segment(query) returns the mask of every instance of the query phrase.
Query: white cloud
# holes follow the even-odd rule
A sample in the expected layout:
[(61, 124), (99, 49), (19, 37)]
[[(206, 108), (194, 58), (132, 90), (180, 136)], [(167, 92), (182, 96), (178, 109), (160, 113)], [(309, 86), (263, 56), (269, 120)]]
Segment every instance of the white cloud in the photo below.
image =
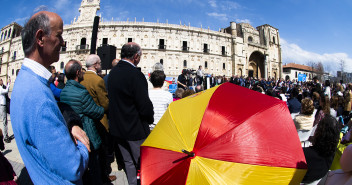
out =
[(211, 7), (216, 8), (217, 8), (216, 0), (210, 0), (208, 1)]
[(287, 42), (285, 39), (281, 38), (280, 37), (280, 41), (282, 50), (282, 60), (283, 64), (290, 63), (295, 63), (300, 64), (307, 65), (308, 62), (321, 62), (324, 66), (325, 71), (331, 73), (332, 75), (336, 75), (336, 71), (342, 70), (340, 68), (340, 61), (343, 60), (345, 61), (345, 66), (344, 71), (348, 72), (352, 72), (352, 58), (349, 57), (348, 54), (344, 53), (328, 53), (320, 54), (304, 50), (299, 46), (296, 44)]
[(70, 9), (67, 7), (70, 7), (71, 3), (69, 0), (57, 0), (55, 4), (54, 5), (55, 9), (60, 10), (62, 10), (63, 8), (67, 9), (65, 8)]
[(243, 8), (240, 4), (232, 1), (224, 1), (222, 2), (221, 3), (221, 7), (223, 11), (227, 11), (225, 10), (229, 11), (230, 10)]
[(210, 13), (207, 13), (207, 15), (218, 19), (222, 21), (227, 21), (228, 19), (226, 14), (221, 14), (214, 12)]
[(33, 12), (44, 11), (50, 11), (48, 7), (44, 5), (41, 5), (37, 7), (33, 10)]
[[(55, 6), (56, 10), (57, 10), (56, 13), (58, 13), (64, 21), (64, 24), (70, 24), (72, 20), (73, 21), (75, 17), (78, 18), (80, 14), (78, 10), (81, 4), (82, 3), (78, 2), (72, 3), (68, 1), (67, 4), (65, 2), (59, 3), (57, 2)], [(63, 0), (66, 1), (68, 0)], [(69, 7), (71, 8), (66, 8)]]
[[(118, 17), (116, 18), (114, 18), (114, 20), (119, 21), (126, 21), (127, 19), (127, 15), (129, 15), (129, 12), (127, 11), (120, 11)], [(131, 21), (130, 19), (129, 21)]]
[(248, 19), (236, 19), (236, 22), (239, 23), (246, 23), (251, 24), (251, 21)]
[(17, 18), (13, 21), (20, 24), (21, 24), (25, 21), (29, 19), (29, 16), (25, 17), (19, 18)]

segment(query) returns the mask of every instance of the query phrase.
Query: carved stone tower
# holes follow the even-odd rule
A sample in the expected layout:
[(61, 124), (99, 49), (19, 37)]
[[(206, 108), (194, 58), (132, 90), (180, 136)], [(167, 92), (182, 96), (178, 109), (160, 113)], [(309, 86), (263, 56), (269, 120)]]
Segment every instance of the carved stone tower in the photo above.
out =
[(80, 15), (77, 20), (76, 22), (80, 23), (87, 22), (93, 22), (95, 17), (98, 10), (100, 10), (100, 0), (82, 0), (81, 5), (79, 9)]

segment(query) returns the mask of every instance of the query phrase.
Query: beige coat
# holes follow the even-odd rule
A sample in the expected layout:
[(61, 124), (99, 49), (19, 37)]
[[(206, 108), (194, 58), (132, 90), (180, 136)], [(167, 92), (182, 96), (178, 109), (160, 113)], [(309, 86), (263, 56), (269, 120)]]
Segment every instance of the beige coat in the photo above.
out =
[(106, 89), (104, 80), (99, 76), (93, 72), (91, 71), (87, 71), (84, 75), (84, 80), (80, 83), (84, 86), (85, 86), (89, 93), (93, 98), (96, 104), (103, 107), (105, 112), (104, 116), (101, 120), (101, 122), (107, 131), (108, 131), (109, 128), (107, 115), (109, 104), (109, 102)]
[(310, 115), (298, 114), (300, 115), (297, 115), (294, 119), (294, 123), (296, 127), (297, 130), (311, 130), (313, 126), (314, 120), (315, 119), (314, 114)]

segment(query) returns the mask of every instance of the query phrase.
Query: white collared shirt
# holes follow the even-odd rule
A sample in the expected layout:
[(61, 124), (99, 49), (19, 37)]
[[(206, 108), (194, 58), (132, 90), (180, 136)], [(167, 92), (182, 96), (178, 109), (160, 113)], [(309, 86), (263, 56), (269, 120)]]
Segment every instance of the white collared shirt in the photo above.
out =
[(136, 67), (134, 64), (129, 61), (123, 59), (121, 60), (131, 64), (132, 66)]
[(91, 70), (86, 70), (92, 72), (96, 74), (97, 74), (95, 71)]
[(51, 72), (47, 71), (49, 70), (44, 67), (44, 66), (37, 62), (28, 58), (25, 58), (23, 64), (21, 64), (29, 68), (30, 69), (36, 74), (42, 77), (48, 81), (51, 76), (52, 75)]

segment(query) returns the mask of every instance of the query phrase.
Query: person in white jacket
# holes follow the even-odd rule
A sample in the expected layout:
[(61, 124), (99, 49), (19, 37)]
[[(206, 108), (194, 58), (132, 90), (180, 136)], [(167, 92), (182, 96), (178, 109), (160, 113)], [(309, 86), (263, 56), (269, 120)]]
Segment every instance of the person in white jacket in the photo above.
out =
[(4, 80), (0, 79), (0, 119), (3, 124), (3, 132), (4, 140), (6, 143), (10, 143), (11, 141), (11, 140), (8, 134), (8, 125), (7, 118), (6, 103), (6, 99), (5, 95), (8, 94), (10, 85), (10, 78), (9, 80), (6, 87), (4, 86), (3, 85), (3, 81)]

